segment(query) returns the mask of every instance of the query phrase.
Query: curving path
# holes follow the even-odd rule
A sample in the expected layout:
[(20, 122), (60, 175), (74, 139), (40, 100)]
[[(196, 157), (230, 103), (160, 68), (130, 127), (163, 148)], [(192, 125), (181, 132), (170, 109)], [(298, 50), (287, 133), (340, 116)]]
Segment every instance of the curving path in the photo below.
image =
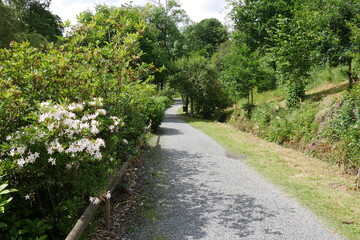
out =
[(334, 233), (309, 211), (265, 180), (258, 174), (249, 168), (239, 160), (227, 157), (224, 148), (200, 131), (183, 122), (176, 114), (181, 104), (178, 100), (171, 109), (167, 110), (165, 120), (161, 126), (161, 134), (159, 142), (162, 154), (165, 160), (162, 167), (167, 176), (164, 185), (165, 193), (159, 200), (159, 217), (150, 224), (156, 225), (156, 232), (160, 237), (155, 239), (208, 239), (214, 240), (240, 239), (269, 240), (273, 239), (296, 240), (333, 240), (342, 238)]

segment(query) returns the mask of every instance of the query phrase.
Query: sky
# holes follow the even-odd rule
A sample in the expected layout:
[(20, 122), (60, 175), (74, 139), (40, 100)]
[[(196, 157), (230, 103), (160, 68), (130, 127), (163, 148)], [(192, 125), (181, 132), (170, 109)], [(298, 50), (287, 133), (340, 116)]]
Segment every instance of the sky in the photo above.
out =
[[(50, 7), (51, 12), (61, 17), (62, 21), (70, 20), (74, 25), (76, 22), (76, 16), (81, 12), (87, 10), (92, 10), (95, 5), (99, 3), (114, 6), (120, 6), (121, 4), (133, 2), (133, 5), (140, 5), (144, 6), (147, 2), (151, 2), (151, 0), (85, 0), (52, 0)], [(199, 22), (204, 19), (209, 18), (216, 18), (220, 20), (223, 24), (227, 24), (226, 17), (227, 12), (226, 7), (226, 0), (179, 0), (182, 10), (183, 8), (186, 12), (194, 22)]]

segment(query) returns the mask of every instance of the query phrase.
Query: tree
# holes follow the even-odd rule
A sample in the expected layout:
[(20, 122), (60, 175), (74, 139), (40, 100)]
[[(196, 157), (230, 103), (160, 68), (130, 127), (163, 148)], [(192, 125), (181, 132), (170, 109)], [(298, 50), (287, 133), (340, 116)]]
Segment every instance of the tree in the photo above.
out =
[(259, 48), (261, 49), (261, 53), (269, 47), (273, 46), (273, 43), (270, 37), (271, 33), (276, 29), (278, 16), (280, 15), (286, 18), (291, 18), (295, 0), (279, 0), (275, 1), (271, 0), (246, 0), (242, 1), (238, 0), (231, 0), (232, 9), (230, 15), (235, 24), (235, 29), (244, 34), (243, 39), (250, 49), (253, 51)]
[(228, 33), (226, 27), (218, 20), (214, 18), (209, 18), (211, 19), (205, 19), (201, 21), (197, 24), (195, 26), (194, 32), (196, 36), (200, 41), (203, 46), (207, 51), (211, 56), (214, 52), (215, 52), (217, 47), (222, 43), (223, 43), (228, 40)]
[(26, 29), (30, 32), (38, 33), (45, 37), (49, 42), (57, 42), (57, 36), (61, 36), (63, 31), (62, 23), (60, 17), (51, 13), (49, 9), (50, 1), (46, 2), (41, 2), (33, 0), (28, 1), (24, 10), (21, 18), (24, 24)]
[(182, 58), (176, 61), (175, 73), (171, 78), (170, 85), (182, 94), (184, 101), (186, 111), (189, 105), (191, 106), (191, 114), (206, 118), (214, 118), (226, 108), (230, 103), (228, 96), (218, 77), (218, 72), (216, 68), (213, 64), (209, 64), (207, 58), (195, 54), (189, 57)]
[(161, 48), (164, 49), (169, 59), (172, 60), (182, 55), (182, 51), (181, 46), (182, 39), (181, 34), (178, 28), (178, 24), (188, 22), (188, 17), (184, 10), (180, 9), (180, 5), (177, 0), (164, 0), (164, 4), (161, 0), (152, 1), (153, 5), (150, 11), (150, 15), (148, 17), (149, 22), (155, 26), (158, 31), (158, 40), (161, 44)]
[(8, 47), (10, 42), (14, 40), (18, 40), (17, 35), (17, 34), (20, 30), (21, 22), (16, 18), (14, 14), (14, 10), (8, 6), (7, 6), (0, 1), (0, 48)]
[(62, 35), (63, 28), (59, 16), (52, 14), (49, 10), (50, 1), (43, 2), (36, 0), (10, 0), (8, 1), (0, 1), (0, 47), (9, 47), (9, 43), (12, 41), (29, 41), (33, 46), (38, 46), (47, 42), (57, 42), (57, 37)]
[(254, 106), (254, 90), (256, 89), (260, 92), (272, 89), (276, 86), (274, 75), (270, 69), (262, 62), (258, 52), (252, 52), (248, 46), (244, 43), (234, 43), (229, 46), (229, 53), (224, 58), (224, 66), (221, 75), (222, 79), (235, 96), (235, 102), (237, 97), (246, 97), (248, 100), (248, 106)]

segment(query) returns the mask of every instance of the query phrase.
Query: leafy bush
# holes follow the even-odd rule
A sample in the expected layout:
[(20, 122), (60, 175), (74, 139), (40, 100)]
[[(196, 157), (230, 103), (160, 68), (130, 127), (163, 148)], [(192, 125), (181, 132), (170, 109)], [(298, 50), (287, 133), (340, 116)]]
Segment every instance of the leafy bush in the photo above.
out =
[[(28, 43), (14, 43), (10, 49), (0, 49), (0, 171), (1, 181), (7, 181), (10, 187), (18, 189), (13, 201), (8, 205), (11, 215), (1, 215), (0, 221), (5, 223), (2, 233), (6, 239), (21, 239), (44, 238), (48, 235), (55, 235), (60, 238), (66, 235), (89, 202), (97, 203), (101, 200), (95, 197), (106, 195), (104, 186), (107, 175), (121, 165), (124, 160), (137, 153), (137, 146), (151, 117), (158, 126), (164, 110), (169, 103), (163, 99), (156, 100), (151, 98), (156, 94), (155, 86), (148, 84), (154, 71), (153, 65), (138, 61), (143, 54), (139, 46), (139, 40), (146, 29), (146, 25), (140, 13), (126, 8), (115, 8), (97, 7), (97, 14), (87, 13), (82, 16), (81, 24), (75, 27), (70, 35), (62, 40), (62, 45), (49, 44), (38, 48), (31, 47)], [(103, 28), (102, 23), (108, 19), (112, 23)]]
[(339, 107), (334, 117), (331, 121), (330, 129), (327, 133), (327, 137), (339, 143), (338, 144), (341, 159), (340, 163), (347, 169), (360, 169), (360, 84), (356, 84), (351, 91), (346, 94), (342, 102), (340, 102)]
[(327, 65), (321, 67), (317, 66), (311, 69), (309, 76), (307, 80), (308, 84), (307, 89), (312, 88), (318, 86), (319, 84), (328, 82), (329, 83), (340, 83), (348, 80), (347, 71), (347, 67), (341, 65), (337, 67), (330, 67), (327, 63)]
[(318, 129), (318, 122), (314, 121), (316, 114), (318, 111), (318, 107), (319, 103), (309, 101), (302, 104), (299, 109), (294, 110), (287, 116), (288, 120), (292, 123), (292, 134), (290, 137), (291, 141), (296, 142), (308, 143), (310, 141), (316, 136), (316, 132)]
[(165, 110), (171, 106), (173, 102), (171, 99), (165, 96), (159, 96), (161, 97), (156, 97), (152, 99), (152, 101), (149, 105), (148, 107), (149, 117), (151, 121), (151, 127), (152, 131), (157, 131), (160, 125), (164, 119), (164, 116)]

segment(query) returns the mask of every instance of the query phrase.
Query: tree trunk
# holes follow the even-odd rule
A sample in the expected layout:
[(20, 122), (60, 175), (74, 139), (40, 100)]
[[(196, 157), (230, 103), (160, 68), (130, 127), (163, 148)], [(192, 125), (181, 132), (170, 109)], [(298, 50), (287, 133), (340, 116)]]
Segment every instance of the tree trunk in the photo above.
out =
[(352, 70), (352, 58), (350, 57), (349, 56), (347, 60), (348, 68), (348, 76), (349, 84), (348, 88), (351, 89), (353, 85), (353, 81)]
[(251, 105), (254, 105), (254, 89), (252, 88), (250, 92), (251, 100)]
[(194, 106), (193, 102), (194, 102), (192, 98), (190, 98), (191, 112), (192, 117), (194, 114)]
[(183, 101), (183, 113), (184, 111), (187, 115), (188, 113), (189, 99), (189, 98), (187, 95), (186, 97), (182, 97)]

